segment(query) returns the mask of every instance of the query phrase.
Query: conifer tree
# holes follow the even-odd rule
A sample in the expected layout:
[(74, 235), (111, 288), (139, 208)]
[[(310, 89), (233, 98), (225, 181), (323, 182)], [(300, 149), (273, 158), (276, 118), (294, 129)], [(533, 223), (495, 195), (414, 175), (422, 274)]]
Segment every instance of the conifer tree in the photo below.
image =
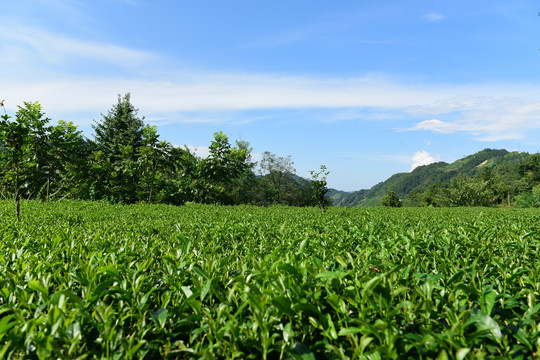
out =
[(123, 98), (119, 95), (117, 104), (113, 106), (107, 115), (103, 115), (103, 120), (93, 126), (95, 133), (95, 144), (96, 150), (93, 155), (95, 176), (95, 187), (100, 198), (104, 197), (116, 202), (131, 203), (137, 201), (137, 185), (139, 181), (137, 169), (138, 149), (142, 146), (143, 136), (144, 118), (137, 117), (138, 111), (130, 102), (130, 94), (128, 93)]
[(102, 151), (104, 158), (113, 163), (120, 161), (125, 154), (124, 147), (130, 146), (134, 154), (141, 145), (143, 136), (144, 118), (138, 118), (138, 110), (130, 102), (130, 95), (128, 92), (123, 98), (118, 94), (118, 103), (114, 105), (107, 115), (102, 115), (104, 119), (93, 126), (95, 133), (95, 142), (98, 151)]

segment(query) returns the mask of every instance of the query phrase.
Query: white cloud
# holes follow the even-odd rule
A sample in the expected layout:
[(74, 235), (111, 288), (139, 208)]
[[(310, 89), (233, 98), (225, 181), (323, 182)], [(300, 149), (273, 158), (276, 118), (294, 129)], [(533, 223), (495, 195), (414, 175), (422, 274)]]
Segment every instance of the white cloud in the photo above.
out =
[(432, 22), (438, 22), (445, 18), (445, 16), (439, 13), (432, 12), (432, 13), (425, 14), (424, 17), (427, 21)]
[(430, 111), (434, 113), (445, 114), (455, 119), (445, 121), (436, 119), (422, 121), (407, 130), (422, 130), (431, 131), (436, 133), (449, 134), (457, 132), (465, 132), (470, 134), (476, 139), (482, 141), (515, 140), (524, 138), (529, 130), (540, 129), (540, 102), (532, 97), (524, 96), (519, 98), (503, 96), (488, 99), (478, 98), (469, 98), (467, 102), (464, 101), (462, 107), (455, 105), (451, 106), (447, 103), (440, 107), (434, 106), (428, 106), (422, 111)]
[(18, 103), (29, 99), (38, 99), (49, 109), (62, 109), (66, 111), (93, 111), (100, 112), (109, 107), (119, 93), (131, 92), (135, 98), (144, 99), (144, 104), (138, 103), (148, 111), (158, 114), (188, 111), (209, 111), (268, 109), (316, 108), (368, 107), (400, 108), (413, 104), (418, 106), (424, 101), (424, 97), (434, 97), (428, 93), (421, 96), (413, 90), (407, 93), (404, 86), (379, 83), (368, 78), (352, 79), (325, 79), (264, 75), (215, 75), (201, 74), (180, 80), (155, 80), (116, 78), (80, 78), (76, 77), (22, 81), (18, 79), (5, 79), (0, 85), (0, 93), (9, 94), (11, 98), (10, 103)]
[[(200, 158), (207, 158), (210, 154), (210, 148), (207, 146), (189, 145), (185, 145), (191, 153)], [(263, 155), (260, 153), (252, 153), (251, 156), (251, 161), (253, 162), (257, 162), (257, 163), (261, 161)], [(233, 148), (236, 145), (232, 144)]]
[(414, 127), (410, 130), (427, 130), (432, 131), (438, 133), (442, 133), (447, 134), (452, 133), (456, 131), (454, 126), (450, 123), (436, 119), (426, 120), (419, 123)]
[(187, 145), (186, 146), (189, 150), (191, 153), (200, 158), (207, 158), (210, 154), (210, 150), (208, 146), (207, 146)]
[(440, 156), (438, 155), (435, 157), (429, 154), (427, 151), (423, 150), (424, 151), (418, 151), (413, 155), (412, 160), (412, 164), (410, 169), (409, 172), (412, 172), (416, 167), (430, 164), (436, 162), (440, 160)]
[[(141, 78), (78, 78), (74, 76), (54, 79), (37, 79), (26, 83), (13, 79), (6, 78), (0, 86), (5, 89), (10, 88), (9, 93), (37, 95), (57, 100), (65, 106), (66, 95), (71, 101), (67, 105), (73, 108), (90, 109), (99, 103), (111, 103), (111, 93), (133, 92), (145, 101), (145, 107), (152, 111), (170, 112), (177, 111), (202, 110), (208, 111), (217, 110), (275, 109), (300, 108), (363, 108), (406, 109), (410, 107), (423, 107), (447, 96), (447, 90), (443, 89), (436, 90), (427, 85), (423, 90), (417, 86), (389, 82), (384, 79), (367, 76), (362, 78), (326, 78), (272, 75), (268, 74), (202, 74), (174, 79), (174, 74), (169, 74), (169, 80), (148, 80)], [(91, 96), (72, 96), (83, 93)]]
[[(117, 95), (130, 92), (134, 103), (149, 120), (157, 119), (169, 123), (239, 123), (238, 112), (261, 109), (325, 109), (324, 114), (313, 119), (320, 122), (323, 115), (329, 121), (335, 121), (399, 119), (403, 121), (426, 116), (434, 116), (407, 129), (429, 131), (442, 134), (461, 132), (469, 133), (473, 138), (484, 141), (522, 138), (532, 129), (540, 129), (540, 87), (480, 86), (411, 85), (404, 82), (393, 82), (381, 77), (368, 76), (360, 78), (329, 78), (286, 76), (266, 74), (196, 74), (181, 77), (173, 73), (168, 80), (159, 79), (151, 80), (136, 76), (132, 78), (83, 78), (75, 76), (58, 76), (52, 79), (46, 77), (34, 79), (13, 79), (8, 72), (0, 84), (0, 96), (6, 99), (6, 106), (13, 108), (24, 101), (41, 101), (46, 112), (65, 118), (74, 113), (90, 113), (95, 119), (115, 102)], [(245, 123), (258, 120), (254, 117), (241, 120)], [(462, 94), (456, 99), (454, 93)]]
[(4, 25), (0, 27), (0, 39), (4, 41), (4, 46), (9, 47), (11, 56), (11, 62), (26, 61), (28, 56), (35, 59), (53, 64), (66, 64), (78, 58), (83, 58), (99, 62), (110, 63), (118, 66), (127, 67), (139, 65), (157, 59), (156, 55), (148, 52), (132, 49), (125, 47), (107, 43), (93, 42), (86, 41), (63, 35), (50, 32), (40, 28), (18, 25)]
[[(55, 118), (73, 118), (85, 113), (91, 119), (110, 108), (118, 95), (130, 92), (135, 103), (150, 121), (213, 123), (243, 123), (257, 120), (257, 118), (238, 119), (235, 115), (242, 111), (262, 109), (269, 110), (292, 109), (324, 109), (324, 113), (313, 121), (396, 120), (408, 121), (418, 118), (426, 118), (407, 130), (430, 131), (443, 134), (467, 131), (474, 139), (485, 141), (523, 138), (532, 129), (540, 129), (540, 86), (507, 83), (466, 85), (446, 84), (422, 84), (408, 79), (396, 79), (374, 74), (357, 77), (296, 76), (283, 74), (239, 73), (218, 74), (184, 69), (162, 67), (149, 79), (146, 75), (147, 64), (154, 68), (159, 56), (151, 53), (104, 42), (90, 42), (21, 25), (9, 29), (0, 24), (0, 51), (7, 55), (0, 58), (0, 68), (7, 69), (0, 84), (0, 97), (5, 98), (9, 110), (25, 101), (41, 101), (46, 112)], [(93, 66), (112, 64), (127, 70), (127, 75), (108, 76), (106, 71), (91, 77), (83, 77), (66, 69), (81, 59), (91, 61)]]

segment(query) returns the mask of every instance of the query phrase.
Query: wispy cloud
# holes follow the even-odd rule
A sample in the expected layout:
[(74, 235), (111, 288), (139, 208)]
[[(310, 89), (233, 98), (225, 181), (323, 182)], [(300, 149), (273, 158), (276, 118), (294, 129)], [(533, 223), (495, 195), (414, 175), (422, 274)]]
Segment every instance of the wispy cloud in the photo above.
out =
[[(390, 81), (381, 77), (343, 78), (300, 77), (263, 74), (196, 74), (192, 76), (172, 77), (168, 80), (148, 80), (141, 78), (83, 78), (72, 76), (58, 77), (54, 79), (32, 79), (28, 82), (7, 78), (0, 83), (0, 92), (11, 104), (29, 100), (40, 100), (49, 111), (76, 112), (88, 111), (98, 114), (108, 108), (118, 94), (131, 92), (134, 100), (149, 116), (174, 122), (226, 122), (251, 121), (233, 116), (235, 112), (240, 112), (261, 109), (324, 109), (324, 116), (332, 121), (401, 119), (404, 123), (429, 115), (431, 119), (419, 121), (407, 130), (420, 130), (446, 134), (458, 132), (467, 132), (480, 141), (523, 138), (529, 129), (540, 129), (540, 88), (526, 87), (517, 92), (516, 86), (476, 86), (414, 85)], [(461, 94), (459, 98), (454, 98), (456, 93)]]
[(9, 53), (11, 57), (11, 61), (21, 60), (28, 61), (27, 59), (17, 59), (18, 54), (25, 57), (29, 55), (41, 62), (45, 61), (52, 64), (60, 65), (72, 62), (76, 59), (88, 59), (93, 61), (112, 64), (123, 67), (128, 67), (142, 64), (158, 58), (155, 54), (122, 46), (106, 43), (87, 41), (47, 31), (43, 29), (34, 27), (19, 25), (4, 25), (0, 27), (0, 39), (2, 39), (4, 44), (4, 48), (9, 46)]
[(445, 134), (450, 134), (458, 132), (470, 133), (476, 140), (483, 141), (514, 140), (525, 138), (530, 130), (540, 130), (540, 102), (533, 98), (519, 98), (501, 97), (488, 100), (470, 98), (466, 106), (458, 107), (454, 106), (450, 107), (444, 106), (446, 113), (454, 112), (451, 120), (434, 119), (422, 121), (407, 130), (422, 130)]
[[(436, 100), (437, 96), (430, 92), (407, 91), (405, 86), (394, 84), (385, 84), (369, 78), (345, 79), (297, 77), (293, 76), (279, 76), (264, 74), (236, 74), (220, 75), (196, 74), (176, 80), (147, 80), (140, 78), (78, 78), (73, 76), (53, 79), (36, 79), (26, 83), (13, 79), (7, 79), (0, 85), (0, 89), (10, 88), (9, 93), (19, 96), (29, 96), (47, 99), (54, 106), (67, 106), (72, 109), (89, 110), (106, 99), (106, 103), (110, 102), (111, 94), (127, 92), (131, 92), (144, 101), (147, 110), (166, 112), (204, 110), (232, 110), (268, 109), (368, 107), (401, 108), (412, 104), (419, 106), (427, 99)], [(89, 98), (80, 94), (93, 94)], [(66, 98), (73, 100), (66, 105)]]
[(438, 22), (444, 19), (445, 17), (444, 15), (439, 13), (433, 12), (430, 13), (426, 14), (425, 13), (424, 17), (427, 21), (432, 22)]
[[(466, 85), (444, 84), (426, 84), (374, 74), (357, 77), (333, 77), (254, 73), (213, 73), (174, 68), (164, 68), (153, 74), (152, 81), (145, 76), (145, 66), (162, 60), (157, 54), (105, 42), (88, 41), (31, 27), (20, 25), (7, 29), (7, 25), (0, 25), (0, 49), (5, 56), (0, 58), (0, 68), (11, 70), (3, 74), (0, 93), (9, 106), (31, 100), (39, 100), (47, 111), (67, 118), (70, 114), (93, 113), (97, 117), (111, 105), (117, 95), (129, 92), (149, 117), (165, 122), (231, 123), (238, 124), (255, 121), (257, 118), (240, 118), (233, 116), (241, 112), (256, 110), (313, 109), (323, 110), (323, 118), (315, 116), (313, 121), (385, 120), (389, 119), (403, 121), (407, 130), (420, 130), (446, 134), (465, 131), (477, 140), (486, 141), (524, 138), (531, 129), (540, 130), (540, 86), (507, 83)], [(103, 63), (125, 69), (128, 75), (111, 77), (106, 72), (90, 77), (82, 77), (67, 69), (80, 58), (95, 66)]]
[(438, 133), (448, 134), (453, 133), (457, 131), (457, 127), (452, 123), (443, 121), (437, 119), (425, 120), (417, 124), (409, 130), (426, 130)]

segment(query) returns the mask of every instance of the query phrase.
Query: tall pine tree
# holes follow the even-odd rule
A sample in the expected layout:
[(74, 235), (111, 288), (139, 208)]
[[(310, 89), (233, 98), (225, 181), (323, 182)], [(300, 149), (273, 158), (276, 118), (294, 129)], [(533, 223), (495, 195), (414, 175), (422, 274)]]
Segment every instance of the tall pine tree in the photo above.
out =
[(103, 115), (103, 120), (94, 125), (95, 139), (94, 165), (95, 197), (104, 198), (117, 202), (130, 203), (137, 201), (137, 187), (139, 180), (137, 168), (138, 150), (142, 146), (143, 136), (144, 118), (137, 117), (138, 111), (130, 102), (130, 94), (128, 93), (123, 98), (119, 95), (117, 104), (113, 106), (107, 115)]
[(95, 133), (95, 143), (98, 151), (102, 151), (104, 158), (112, 163), (122, 160), (125, 152), (124, 147), (130, 146), (134, 154), (141, 145), (143, 136), (144, 118), (138, 118), (138, 110), (130, 102), (130, 95), (128, 92), (123, 98), (118, 94), (118, 103), (114, 105), (107, 115), (102, 115), (104, 119), (93, 126)]

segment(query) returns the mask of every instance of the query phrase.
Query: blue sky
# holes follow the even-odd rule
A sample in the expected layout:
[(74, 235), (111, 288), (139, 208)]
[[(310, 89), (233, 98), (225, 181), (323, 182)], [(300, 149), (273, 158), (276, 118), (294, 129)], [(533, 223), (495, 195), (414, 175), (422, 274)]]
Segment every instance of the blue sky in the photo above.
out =
[(233, 142), (238, 139), (250, 141), (255, 155), (268, 151), (284, 157), (291, 154), (298, 175), (304, 176), (324, 163), (330, 171), (329, 186), (343, 190), (367, 189), (397, 172), (407, 172), (416, 166), (440, 160), (450, 162), (485, 148), (503, 148), (534, 153), (540, 149), (540, 7), (537, 1), (439, 1), (435, 0), (339, 1), (274, 1), (68, 0), (0, 1), (0, 95), (11, 113), (24, 101), (39, 101), (50, 119), (73, 121), (88, 137), (92, 137), (92, 124), (116, 102), (118, 94), (131, 93), (132, 102), (148, 124), (156, 124), (161, 137), (176, 145), (188, 145), (203, 157), (215, 131), (224, 131)]

